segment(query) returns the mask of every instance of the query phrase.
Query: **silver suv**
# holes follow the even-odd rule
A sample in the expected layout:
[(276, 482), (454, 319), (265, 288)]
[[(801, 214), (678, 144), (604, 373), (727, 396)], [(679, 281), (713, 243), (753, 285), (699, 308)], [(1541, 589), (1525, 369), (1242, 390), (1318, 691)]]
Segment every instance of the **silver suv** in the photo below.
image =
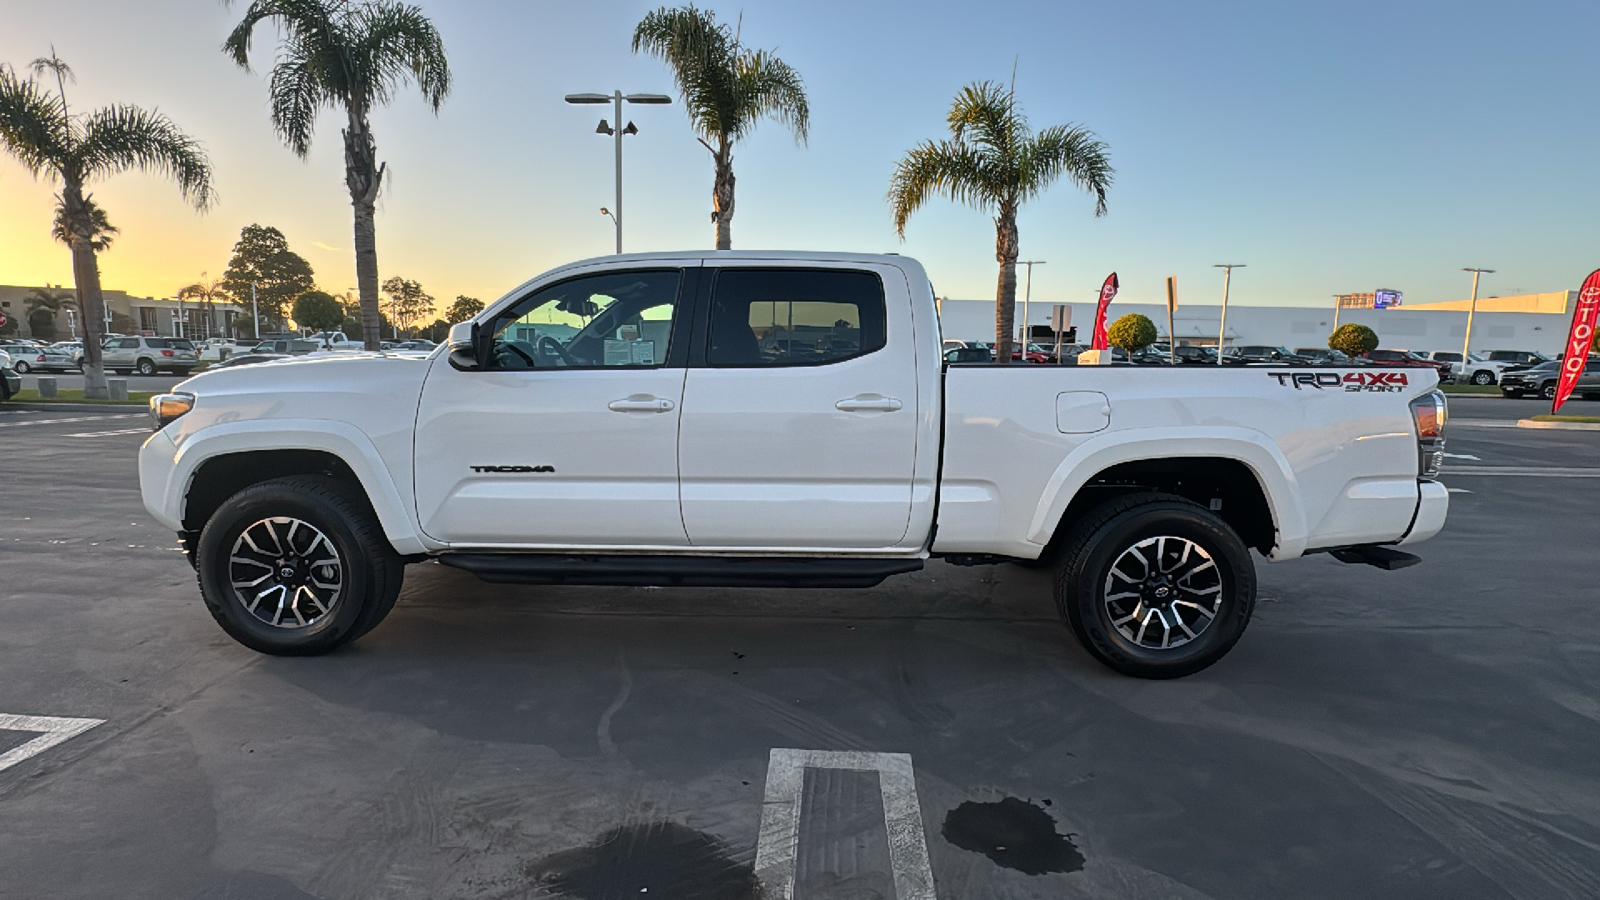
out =
[(103, 349), (103, 365), (121, 376), (136, 372), (141, 375), (153, 375), (162, 370), (184, 373), (201, 365), (199, 355), (191, 341), (181, 338), (143, 337), (123, 337), (108, 341)]

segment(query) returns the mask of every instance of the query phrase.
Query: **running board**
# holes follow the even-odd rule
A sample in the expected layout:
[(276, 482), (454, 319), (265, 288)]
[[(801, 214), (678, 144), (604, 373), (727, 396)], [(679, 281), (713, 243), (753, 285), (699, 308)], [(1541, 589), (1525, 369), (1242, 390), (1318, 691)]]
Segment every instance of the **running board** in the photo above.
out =
[(468, 553), (446, 553), (436, 557), (440, 563), (469, 571), (485, 581), (495, 583), (561, 585), (838, 588), (863, 588), (875, 586), (889, 576), (921, 570), (925, 561), (914, 558), (856, 558), (567, 555), (520, 553)]
[(1421, 561), (1419, 556), (1380, 545), (1358, 545), (1356, 546), (1334, 549), (1329, 551), (1334, 558), (1345, 563), (1362, 563), (1390, 571), (1408, 567)]

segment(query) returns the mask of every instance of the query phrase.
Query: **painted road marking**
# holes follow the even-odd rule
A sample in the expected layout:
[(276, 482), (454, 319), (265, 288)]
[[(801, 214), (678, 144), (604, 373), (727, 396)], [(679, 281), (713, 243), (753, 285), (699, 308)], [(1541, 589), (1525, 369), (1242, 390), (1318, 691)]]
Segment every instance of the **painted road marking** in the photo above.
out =
[(105, 721), (100, 719), (29, 716), (0, 714), (0, 730), (32, 732), (42, 732), (41, 736), (24, 743), (0, 755), (0, 772), (89, 730)]
[(0, 422), (0, 428), (10, 428), (37, 425), (62, 424), (89, 421), (104, 421), (109, 420), (148, 417), (147, 413), (108, 415), (100, 416), (86, 416), (51, 419), (40, 419), (9, 422)]
[(1485, 466), (1450, 466), (1443, 469), (1443, 476), (1448, 477), (1460, 475), (1475, 476), (1507, 476), (1569, 478), (1600, 478), (1600, 468), (1560, 467)]
[(775, 748), (771, 749), (754, 868), (769, 900), (794, 900), (804, 773), (806, 768), (877, 772), (881, 789), (892, 874), (898, 900), (936, 900), (911, 760), (908, 754)]
[(1461, 454), (1446, 452), (1444, 452), (1442, 457), (1450, 459), (1461, 459), (1477, 461), (1481, 461), (1481, 457), (1471, 454)]
[(63, 436), (70, 438), (86, 438), (106, 436), (137, 434), (146, 434), (150, 432), (150, 428), (145, 427), (138, 428), (95, 432), (71, 433)]
[(1470, 490), (1461, 488), (1449, 487), (1448, 486), (1447, 491), (1449, 493), (1470, 494), (1475, 492)]

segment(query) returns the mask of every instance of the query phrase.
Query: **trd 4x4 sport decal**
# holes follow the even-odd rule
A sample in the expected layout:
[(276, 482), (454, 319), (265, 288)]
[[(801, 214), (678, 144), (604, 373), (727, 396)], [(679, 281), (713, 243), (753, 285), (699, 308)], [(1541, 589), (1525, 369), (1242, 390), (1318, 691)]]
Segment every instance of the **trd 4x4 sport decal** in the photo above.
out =
[(1347, 392), (1399, 392), (1409, 384), (1406, 373), (1393, 371), (1339, 373), (1333, 372), (1269, 372), (1269, 376), (1275, 378), (1281, 386), (1291, 385), (1297, 390), (1308, 388), (1319, 390), (1332, 389), (1342, 389)]

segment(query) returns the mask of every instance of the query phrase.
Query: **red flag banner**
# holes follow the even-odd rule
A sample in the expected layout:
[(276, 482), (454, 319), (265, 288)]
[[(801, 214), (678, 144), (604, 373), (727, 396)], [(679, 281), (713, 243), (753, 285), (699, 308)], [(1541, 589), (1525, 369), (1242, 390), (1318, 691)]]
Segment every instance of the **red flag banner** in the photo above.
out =
[(1097, 315), (1095, 323), (1091, 349), (1098, 350), (1104, 350), (1109, 348), (1106, 322), (1108, 305), (1118, 292), (1119, 286), (1117, 274), (1113, 272), (1108, 277), (1103, 284), (1100, 292)]
[(1597, 317), (1600, 313), (1600, 268), (1587, 277), (1579, 293), (1561, 367), (1561, 372), (1552, 409), (1553, 415), (1571, 395), (1584, 371), (1589, 350), (1594, 340)]

